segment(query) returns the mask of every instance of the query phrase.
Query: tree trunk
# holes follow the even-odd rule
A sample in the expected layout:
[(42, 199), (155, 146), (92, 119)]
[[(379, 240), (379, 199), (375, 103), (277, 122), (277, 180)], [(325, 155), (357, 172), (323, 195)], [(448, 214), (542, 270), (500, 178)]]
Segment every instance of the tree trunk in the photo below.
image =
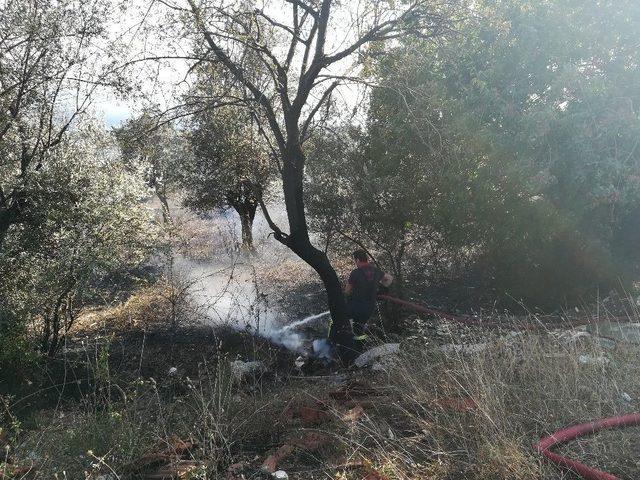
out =
[(1, 250), (4, 244), (4, 242), (10, 226), (11, 225), (7, 223), (0, 219), (0, 250)]
[(14, 208), (0, 208), (0, 250), (3, 245), (9, 230), (12, 225), (18, 221), (16, 211)]
[(329, 334), (330, 341), (336, 346), (338, 354), (343, 361), (349, 362), (354, 356), (354, 342), (352, 329), (349, 320), (341, 282), (335, 270), (324, 252), (314, 247), (309, 238), (304, 205), (303, 178), (304, 154), (300, 146), (297, 145), (287, 151), (282, 173), (284, 195), (289, 223), (290, 233), (285, 242), (289, 248), (314, 269), (320, 277), (324, 285), (327, 295), (327, 299), (332, 321)]
[(329, 332), (329, 340), (336, 346), (339, 357), (344, 361), (349, 362), (355, 355), (353, 333), (347, 312), (346, 304), (340, 279), (325, 253), (312, 245), (308, 238), (304, 239), (294, 239), (289, 243), (289, 248), (314, 269), (321, 279), (327, 294), (327, 299), (332, 321)]
[(43, 322), (44, 322), (40, 349), (42, 353), (48, 353), (50, 348), (51, 328), (51, 318), (48, 311), (43, 317)]
[(169, 205), (167, 197), (164, 192), (156, 186), (155, 190), (157, 197), (161, 203), (163, 222), (166, 225), (172, 223), (171, 214)]
[[(404, 260), (405, 246), (403, 243), (395, 256), (391, 255), (392, 273), (394, 277), (393, 286), (393, 293), (397, 298), (404, 299), (405, 295), (404, 273), (402, 265)], [(383, 321), (385, 332), (398, 334), (402, 332), (403, 326), (400, 322), (402, 307), (397, 304), (389, 302), (385, 302)]]
[(404, 271), (403, 267), (404, 257), (406, 249), (406, 243), (407, 242), (403, 241), (399, 248), (398, 252), (396, 254), (393, 262), (396, 287), (396, 293), (399, 298), (404, 299), (405, 297)]
[(242, 249), (249, 252), (254, 252), (255, 248), (253, 242), (253, 235), (252, 230), (256, 212), (257, 204), (254, 202), (235, 206), (234, 208), (239, 215), (241, 222)]
[[(61, 324), (61, 316), (66, 317), (67, 315), (66, 307), (70, 305), (68, 296), (72, 290), (73, 286), (69, 286), (58, 297), (51, 311), (44, 315), (44, 325), (41, 349), (45, 353), (50, 357), (54, 357), (60, 347), (61, 339), (66, 335), (68, 324), (63, 317), (64, 324)], [(61, 336), (61, 331), (64, 327), (64, 332)]]

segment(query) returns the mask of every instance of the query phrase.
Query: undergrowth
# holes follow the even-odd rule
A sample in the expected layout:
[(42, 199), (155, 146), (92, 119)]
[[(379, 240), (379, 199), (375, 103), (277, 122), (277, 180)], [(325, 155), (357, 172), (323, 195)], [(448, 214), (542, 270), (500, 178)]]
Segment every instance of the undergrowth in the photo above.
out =
[[(383, 385), (393, 386), (393, 393), (378, 400), (375, 412), (345, 441), (357, 452), (362, 452), (391, 478), (468, 479), (493, 479), (574, 478), (554, 467), (543, 463), (532, 447), (540, 438), (570, 425), (605, 417), (633, 412), (640, 400), (640, 367), (636, 360), (640, 350), (634, 346), (620, 344), (610, 350), (588, 335), (573, 338), (546, 333), (524, 333), (500, 338), (488, 343), (484, 349), (470, 353), (457, 352), (446, 355), (436, 349), (425, 349), (419, 344), (407, 345), (401, 359), (387, 374)], [(633, 429), (598, 434), (560, 448), (569, 456), (625, 478), (637, 478), (640, 471), (637, 464)]]
[[(151, 316), (167, 297), (166, 288), (156, 293), (148, 290), (102, 317), (93, 314), (80, 324), (85, 340), (68, 346), (63, 381), (46, 388), (54, 400), (24, 416), (19, 407), (26, 401), (18, 395), (2, 394), (0, 446), (7, 449), (11, 463), (0, 463), (0, 478), (23, 478), (10, 473), (18, 466), (33, 466), (29, 479), (136, 479), (157, 471), (160, 464), (180, 458), (198, 466), (181, 478), (269, 478), (259, 471), (263, 460), (296, 435), (314, 431), (330, 438), (329, 446), (309, 453), (299, 449), (279, 466), (288, 471), (290, 479), (382, 480), (541, 479), (576, 478), (552, 465), (546, 464), (531, 446), (542, 437), (569, 425), (634, 411), (640, 401), (640, 348), (630, 343), (615, 343), (590, 335), (584, 329), (549, 331), (523, 329), (501, 334), (438, 329), (451, 337), (416, 335), (403, 339), (399, 357), (381, 370), (350, 370), (341, 377), (327, 371), (309, 376), (293, 371), (294, 356), (238, 331), (208, 338), (199, 331), (183, 338), (173, 330), (167, 335), (147, 331), (133, 335), (133, 344), (117, 339), (113, 329), (103, 330), (113, 320), (119, 327), (138, 328), (136, 319)], [(605, 432), (557, 448), (561, 453), (624, 478), (638, 478), (636, 429)], [(324, 409), (327, 418), (320, 424), (311, 426), (283, 421), (283, 413), (295, 405)], [(231, 362), (238, 358), (263, 361), (269, 371), (240, 381), (231, 374)], [(337, 387), (360, 392), (339, 400), (332, 393)], [(233, 477), (229, 472), (240, 464), (244, 472)], [(190, 446), (178, 454), (176, 442)], [(454, 343), (459, 347), (443, 349), (441, 343)], [(169, 363), (159, 361), (170, 351)], [(132, 356), (121, 352), (133, 347)], [(30, 398), (42, 394), (36, 389)]]

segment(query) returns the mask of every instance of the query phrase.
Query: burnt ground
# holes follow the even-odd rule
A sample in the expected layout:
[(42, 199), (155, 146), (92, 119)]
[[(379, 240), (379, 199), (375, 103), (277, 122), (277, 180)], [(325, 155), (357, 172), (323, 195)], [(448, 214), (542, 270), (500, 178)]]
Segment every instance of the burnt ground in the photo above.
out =
[[(161, 444), (176, 435), (183, 439), (196, 436), (200, 446), (187, 449), (181, 461), (193, 461), (198, 467), (204, 465), (218, 473), (206, 478), (270, 478), (259, 473), (264, 462), (287, 445), (292, 445), (293, 453), (284, 457), (277, 465), (286, 470), (292, 479), (329, 478), (341, 472), (344, 478), (382, 478), (370, 464), (354, 462), (342, 455), (351, 448), (359, 451), (361, 439), (351, 437), (350, 416), (359, 417), (361, 406), (374, 421), (361, 432), (369, 439), (371, 424), (376, 427), (375, 439), (389, 441), (388, 432), (408, 438), (422, 434), (394, 418), (404, 418), (394, 408), (398, 395), (382, 386), (373, 374), (341, 370), (341, 376), (319, 364), (303, 374), (294, 365), (297, 355), (249, 332), (207, 326), (186, 320), (172, 326), (167, 317), (166, 295), (152, 289), (134, 295), (122, 306), (85, 313), (69, 338), (64, 352), (12, 390), (11, 411), (20, 422), (22, 430), (41, 429), (42, 412), (52, 412), (53, 429), (72, 430), (73, 417), (82, 418), (88, 405), (94, 413), (127, 411), (140, 384), (153, 389), (167, 406), (190, 424), (164, 425), (155, 412), (139, 421), (141, 430), (151, 429), (139, 448), (128, 451), (126, 459), (113, 459), (114, 465), (136, 463), (159, 442), (157, 428), (164, 427)], [(237, 359), (248, 361), (259, 360), (267, 366), (267, 372), (240, 385), (228, 407), (239, 425), (232, 444), (227, 446), (223, 457), (213, 460), (206, 429), (198, 424), (206, 424), (205, 417), (193, 417), (192, 388), (205, 382), (211, 373)], [(285, 259), (279, 264), (257, 271), (257, 280), (267, 301), (296, 320), (326, 310), (324, 291), (313, 271), (296, 259)], [(471, 329), (454, 324), (422, 320), (391, 308), (380, 316), (385, 332), (409, 322), (412, 335), (419, 336), (420, 345), (449, 343), (454, 338), (471, 343), (480, 341)], [(158, 478), (135, 473), (120, 478)], [(68, 469), (70, 456), (55, 460)], [(89, 443), (83, 440), (74, 455), (86, 448)], [(43, 465), (41, 478), (53, 478)], [(333, 442), (316, 445), (311, 441), (322, 442), (329, 435)], [(27, 441), (22, 449), (28, 453), (34, 449)], [(144, 470), (152, 474), (158, 471), (155, 464)], [(79, 430), (90, 430), (96, 426), (80, 424)], [(68, 442), (53, 436), (51, 444)], [(346, 264), (339, 269), (343, 275), (350, 267)], [(239, 475), (231, 476), (235, 464)], [(309, 333), (317, 334), (313, 326)]]
[[(332, 434), (326, 430), (343, 429), (342, 415), (348, 414), (354, 406), (349, 393), (335, 399), (328, 393), (344, 387), (345, 378), (320, 364), (315, 364), (303, 373), (295, 368), (296, 354), (248, 332), (185, 322), (175, 328), (167, 324), (165, 296), (147, 291), (132, 296), (124, 305), (88, 312), (80, 318), (60, 355), (42, 365), (40, 370), (12, 389), (11, 412), (20, 426), (12, 443), (11, 468), (33, 467), (29, 478), (53, 478), (53, 473), (65, 470), (72, 479), (87, 469), (91, 459), (82, 460), (88, 449), (107, 457), (123, 478), (187, 478), (179, 475), (180, 468), (206, 468), (208, 472), (219, 472), (205, 478), (270, 478), (263, 464), (270, 459), (289, 472), (291, 479), (323, 478), (350, 462), (329, 439)], [(234, 438), (223, 454), (212, 456), (206, 417), (199, 409), (209, 409), (195, 391), (220, 374), (236, 359), (247, 362), (257, 360), (265, 364), (265, 371), (242, 382), (231, 390), (224, 416), (230, 418), (224, 438)], [(317, 286), (310, 282), (301, 282), (286, 305), (305, 315), (322, 305), (301, 292), (312, 293)], [(104, 415), (110, 418), (130, 417), (141, 433), (128, 447), (119, 444), (123, 433), (108, 420), (104, 425)], [(346, 468), (367, 471), (367, 466), (349, 464)], [(92, 478), (109, 470), (98, 465)], [(148, 457), (160, 459), (147, 464)], [(172, 416), (168, 426), (165, 415)]]
[[(141, 379), (153, 379), (160, 382), (168, 378), (169, 370), (175, 368), (179, 377), (198, 378), (202, 371), (213, 369), (220, 360), (264, 361), (272, 375), (282, 377), (294, 373), (296, 354), (246, 330), (235, 330), (228, 327), (214, 327), (187, 320), (176, 326), (171, 326), (167, 313), (170, 307), (163, 286), (151, 286), (134, 292), (129, 299), (114, 307), (86, 311), (77, 321), (62, 350), (57, 356), (39, 364), (33, 369), (4, 377), (0, 383), (0, 394), (10, 395), (16, 399), (14, 414), (28, 424), (32, 413), (44, 408), (59, 407), (69, 402), (75, 402), (91, 389), (100, 364), (107, 360), (108, 371), (115, 382), (124, 384)], [(258, 270), (260, 286), (270, 286), (263, 291), (268, 302), (275, 304), (293, 320), (317, 313), (326, 308), (323, 288), (306, 265), (293, 259), (282, 263), (276, 268)], [(311, 331), (315, 335), (319, 335), (319, 330)]]

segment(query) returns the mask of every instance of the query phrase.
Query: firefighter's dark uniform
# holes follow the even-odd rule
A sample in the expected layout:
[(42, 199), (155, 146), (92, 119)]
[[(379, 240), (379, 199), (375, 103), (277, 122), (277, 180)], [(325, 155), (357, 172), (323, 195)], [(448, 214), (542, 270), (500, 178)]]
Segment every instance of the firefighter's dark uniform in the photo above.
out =
[(351, 294), (347, 302), (347, 310), (350, 317), (353, 321), (353, 330), (356, 341), (362, 341), (366, 339), (365, 329), (368, 321), (375, 311), (376, 307), (376, 299), (379, 282), (383, 278), (384, 273), (372, 265), (367, 264), (352, 271), (348, 281), (351, 286)]

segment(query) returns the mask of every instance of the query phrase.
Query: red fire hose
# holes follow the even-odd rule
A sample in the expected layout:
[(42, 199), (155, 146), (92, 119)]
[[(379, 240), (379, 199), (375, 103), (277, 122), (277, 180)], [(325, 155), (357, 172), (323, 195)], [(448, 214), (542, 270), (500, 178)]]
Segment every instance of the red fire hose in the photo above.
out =
[(620, 480), (615, 476), (607, 473), (587, 466), (581, 463), (551, 452), (550, 448), (556, 445), (568, 442), (578, 437), (594, 433), (600, 430), (640, 425), (640, 413), (626, 415), (608, 418), (578, 425), (558, 431), (551, 435), (542, 439), (538, 443), (534, 445), (534, 449), (553, 463), (570, 470), (578, 474), (587, 480)]
[[(376, 297), (380, 300), (385, 300), (411, 309), (418, 312), (427, 314), (468, 325), (472, 325), (484, 327), (504, 327), (509, 325), (499, 322), (482, 320), (465, 315), (456, 315), (448, 313), (419, 304), (404, 300), (385, 294), (380, 294)], [(544, 329), (545, 325), (539, 322), (518, 322), (517, 327), (522, 330), (529, 330)], [(575, 327), (591, 323), (592, 319), (573, 321), (565, 321), (564, 325)], [(634, 322), (635, 318), (629, 317), (610, 317), (606, 320), (622, 323)]]
[(499, 325), (497, 322), (488, 322), (480, 321), (474, 318), (466, 316), (455, 315), (414, 303), (384, 294), (379, 294), (377, 298), (381, 300), (385, 300), (414, 310), (423, 313), (432, 315), (449, 320), (470, 325), (493, 326)]
[(383, 294), (379, 294), (377, 299), (386, 300), (395, 303), (402, 306), (408, 307), (421, 312), (442, 317), (450, 320), (457, 321), (466, 321), (466, 318), (461, 317), (450, 314), (433, 309), (417, 304), (403, 300), (398, 298)]

